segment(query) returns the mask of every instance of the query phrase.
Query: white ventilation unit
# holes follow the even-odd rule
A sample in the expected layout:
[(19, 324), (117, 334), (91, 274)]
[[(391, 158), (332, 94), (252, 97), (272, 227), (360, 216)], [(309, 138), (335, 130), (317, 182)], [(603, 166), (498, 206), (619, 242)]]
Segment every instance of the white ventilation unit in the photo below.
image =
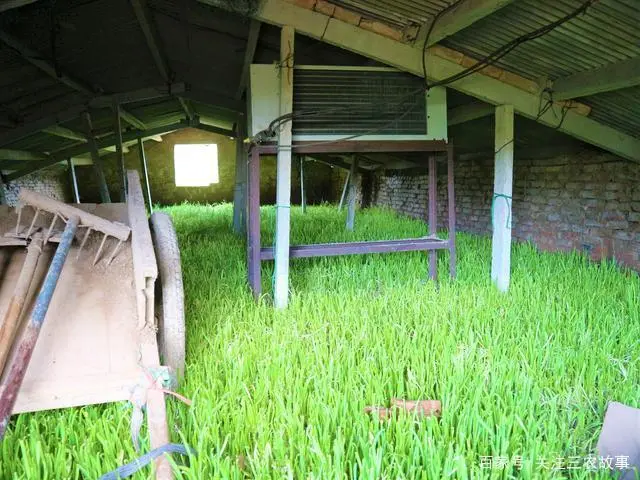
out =
[[(357, 136), (356, 140), (447, 140), (447, 119), (446, 88), (434, 87), (425, 95), (423, 79), (391, 68), (368, 67), (296, 66), (294, 70), (293, 95), (293, 139), (318, 141), (339, 139)], [(252, 64), (251, 68), (248, 100), (249, 124), (250, 135), (267, 130), (273, 120), (279, 117), (279, 69), (274, 65)]]

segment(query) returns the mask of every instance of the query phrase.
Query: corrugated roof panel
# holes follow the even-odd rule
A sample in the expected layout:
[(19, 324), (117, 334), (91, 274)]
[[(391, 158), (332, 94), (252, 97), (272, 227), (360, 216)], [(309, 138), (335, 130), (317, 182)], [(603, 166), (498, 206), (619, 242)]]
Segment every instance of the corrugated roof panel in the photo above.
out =
[[(549, 33), (519, 46), (503, 58), (497, 65), (531, 79), (546, 75), (554, 79), (640, 55), (640, 2), (636, 0), (601, 0), (588, 8), (587, 12), (558, 27)], [(559, 19), (576, 9), (582, 4), (582, 0), (518, 0), (500, 10), (498, 14), (494, 14), (479, 21), (441, 42), (446, 46), (480, 58), (499, 48), (509, 41)]]
[(634, 87), (621, 90), (608, 92), (580, 99), (580, 101), (593, 107), (590, 117), (605, 124), (636, 137), (640, 137), (640, 87)]
[(348, 9), (356, 11), (365, 16), (376, 19), (381, 20), (394, 25), (403, 27), (415, 24), (421, 25), (425, 23), (442, 10), (457, 2), (459, 0), (333, 0), (332, 3), (336, 4)]

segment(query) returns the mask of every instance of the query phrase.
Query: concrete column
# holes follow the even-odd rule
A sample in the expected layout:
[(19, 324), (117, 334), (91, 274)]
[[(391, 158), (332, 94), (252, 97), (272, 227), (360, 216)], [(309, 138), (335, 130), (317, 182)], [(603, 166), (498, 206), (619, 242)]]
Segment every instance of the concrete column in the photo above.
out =
[(506, 292), (509, 286), (510, 276), (510, 270), (512, 203), (513, 169), (514, 137), (514, 110), (512, 105), (502, 105), (495, 108), (495, 162), (494, 193), (492, 201), (492, 222), (493, 230), (492, 253), (492, 269), (491, 273), (492, 279), (500, 291)]
[[(277, 164), (276, 219), (276, 226), (274, 280), (274, 306), (279, 309), (286, 308), (288, 304), (289, 270), (290, 224), (291, 171), (292, 153), (291, 149), (292, 141), (292, 121), (286, 121), (279, 128)], [(283, 26), (281, 33), (280, 58), (280, 116), (292, 113), (293, 95), (294, 36), (295, 32), (293, 27)]]

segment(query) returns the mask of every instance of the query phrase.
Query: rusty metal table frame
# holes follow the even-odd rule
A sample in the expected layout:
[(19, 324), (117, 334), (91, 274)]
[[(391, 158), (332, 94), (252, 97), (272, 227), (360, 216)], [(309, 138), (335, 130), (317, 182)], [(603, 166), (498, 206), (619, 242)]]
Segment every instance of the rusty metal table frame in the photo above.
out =
[[(449, 262), (450, 276), (455, 279), (456, 270), (455, 219), (454, 172), (454, 151), (452, 143), (441, 141), (351, 141), (333, 142), (294, 142), (291, 147), (293, 154), (336, 153), (380, 153), (423, 152), (428, 154), (428, 174), (429, 178), (428, 203), (428, 217), (429, 237), (393, 240), (303, 245), (291, 245), (289, 252), (290, 258), (301, 258), (342, 255), (407, 251), (429, 251), (429, 277), (437, 281), (437, 250), (448, 250), (450, 254)], [(248, 173), (248, 216), (247, 239), (248, 280), (255, 299), (259, 299), (261, 292), (261, 261), (274, 259), (274, 247), (261, 247), (260, 226), (260, 164), (262, 155), (276, 155), (278, 148), (276, 144), (253, 145), (250, 151)], [(448, 239), (434, 239), (437, 226), (437, 190), (436, 153), (447, 153)]]

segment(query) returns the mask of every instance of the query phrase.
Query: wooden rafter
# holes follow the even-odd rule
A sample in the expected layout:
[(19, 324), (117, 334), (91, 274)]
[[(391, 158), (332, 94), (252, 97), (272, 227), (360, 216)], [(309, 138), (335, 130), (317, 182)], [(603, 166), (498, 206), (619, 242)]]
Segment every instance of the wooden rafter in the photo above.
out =
[(58, 125), (54, 125), (49, 127), (42, 129), (42, 132), (55, 136), (68, 139), (77, 141), (86, 142), (86, 138), (85, 135), (65, 127)]
[(62, 123), (78, 118), (82, 113), (86, 111), (86, 106), (81, 105), (73, 108), (70, 108), (55, 115), (44, 117), (38, 120), (22, 125), (0, 135), (0, 145), (6, 145), (20, 140), (40, 131), (45, 128), (50, 127), (57, 124)]
[(103, 95), (92, 98), (89, 103), (90, 106), (96, 108), (110, 108), (114, 101), (121, 105), (129, 103), (151, 100), (166, 98), (178, 94), (184, 93), (186, 89), (186, 85), (180, 82), (165, 85), (145, 88), (127, 92), (121, 92), (109, 95)]
[(36, 152), (22, 150), (4, 149), (0, 149), (0, 160), (30, 161), (47, 159), (48, 155)]
[(230, 138), (235, 138), (236, 134), (234, 131), (221, 128), (216, 126), (210, 125), (203, 123), (196, 123), (195, 128), (205, 131), (218, 134), (223, 135)]
[[(66, 158), (74, 158), (90, 152), (89, 144), (85, 143), (54, 152), (45, 160), (31, 162), (23, 169), (12, 173), (7, 176), (8, 181), (14, 180), (28, 174), (61, 162), (66, 162)], [(153, 138), (154, 136), (181, 129), (188, 127), (189, 123), (185, 121), (156, 127), (152, 127), (145, 131), (137, 131), (123, 132), (122, 137), (124, 143), (141, 138)], [(95, 140), (96, 149), (102, 150), (115, 145), (116, 139), (115, 133)]]
[[(93, 97), (97, 93), (95, 89), (76, 78), (55, 68), (52, 64), (45, 60), (43, 55), (31, 49), (17, 38), (0, 29), (0, 40), (17, 52), (22, 58), (38, 68), (48, 75), (72, 89), (89, 97)], [(146, 129), (143, 122), (130, 113), (123, 111), (123, 120), (137, 128)]]
[[(430, 32), (427, 46), (431, 46), (495, 12), (513, 2), (515, 0), (463, 0), (456, 3), (449, 9), (444, 12), (436, 21), (431, 32)], [(416, 39), (416, 44), (423, 48), (426, 36), (431, 26), (431, 22), (423, 25)]]
[(31, 4), (36, 2), (38, 0), (3, 0), (0, 4), (0, 12), (1, 12)]
[[(173, 73), (169, 66), (166, 56), (162, 47), (155, 23), (151, 17), (151, 14), (148, 8), (146, 0), (131, 0), (131, 4), (146, 41), (149, 50), (153, 58), (155, 64), (163, 80), (168, 83), (173, 81)], [(192, 119), (196, 114), (190, 102), (179, 95), (178, 98), (179, 102), (188, 119)]]
[(553, 84), (553, 98), (559, 100), (567, 100), (596, 94), (640, 85), (640, 56), (626, 60), (606, 65), (596, 69), (581, 72), (565, 77), (556, 80)]
[(448, 111), (447, 118), (448, 126), (458, 125), (464, 123), (491, 115), (495, 112), (495, 107), (485, 103), (475, 102), (469, 104), (456, 107)]
[(235, 97), (238, 101), (241, 99), (246, 88), (250, 66), (253, 60), (257, 46), (260, 30), (261, 22), (252, 18), (250, 26), (247, 43), (244, 56), (243, 67)]
[(218, 108), (238, 113), (243, 113), (246, 108), (244, 102), (241, 101), (216, 92), (196, 88), (192, 88), (183, 94), (184, 97), (196, 102), (208, 104)]
[(135, 15), (144, 35), (147, 45), (162, 79), (168, 83), (172, 75), (158, 37), (157, 30), (149, 12), (146, 0), (131, 0), (131, 4), (133, 8)]

